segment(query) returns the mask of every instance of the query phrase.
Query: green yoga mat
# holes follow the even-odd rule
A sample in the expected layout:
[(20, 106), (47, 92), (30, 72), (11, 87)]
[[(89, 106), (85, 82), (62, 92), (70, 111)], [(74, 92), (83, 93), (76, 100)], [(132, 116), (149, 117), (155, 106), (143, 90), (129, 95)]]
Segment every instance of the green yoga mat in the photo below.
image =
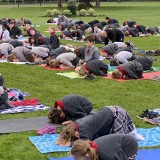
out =
[(160, 71), (160, 67), (151, 67), (154, 69), (151, 71), (152, 70), (147, 70), (143, 72), (152, 72)]
[(74, 72), (68, 72), (66, 73), (55, 73), (58, 75), (66, 77), (71, 79), (80, 78), (85, 78), (83, 77), (78, 75), (78, 73)]

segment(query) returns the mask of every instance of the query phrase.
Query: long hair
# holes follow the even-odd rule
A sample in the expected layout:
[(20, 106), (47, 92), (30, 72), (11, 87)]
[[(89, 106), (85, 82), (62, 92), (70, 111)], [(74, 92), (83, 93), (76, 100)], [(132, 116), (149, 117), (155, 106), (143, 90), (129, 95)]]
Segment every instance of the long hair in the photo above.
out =
[(98, 160), (98, 157), (95, 149), (91, 147), (90, 142), (89, 140), (85, 141), (80, 139), (76, 141), (73, 146), (71, 152), (72, 156), (76, 159), (80, 159), (81, 158), (86, 157), (86, 155), (90, 156), (88, 158), (91, 160)]
[(56, 142), (57, 144), (62, 145), (62, 146), (67, 144), (78, 139), (78, 137), (77, 139), (75, 135), (77, 128), (76, 130), (75, 123), (71, 123), (63, 127), (61, 133), (60, 131), (60, 135), (57, 141)]

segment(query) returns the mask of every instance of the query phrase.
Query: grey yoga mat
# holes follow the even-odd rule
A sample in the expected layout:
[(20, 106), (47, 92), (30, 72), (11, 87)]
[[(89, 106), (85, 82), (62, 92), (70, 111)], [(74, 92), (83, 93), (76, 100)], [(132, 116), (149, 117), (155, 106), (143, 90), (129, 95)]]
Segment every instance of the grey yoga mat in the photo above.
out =
[(47, 124), (52, 125), (56, 127), (60, 127), (62, 125), (60, 124), (55, 124), (49, 123), (48, 118), (49, 117), (33, 117), (35, 118), (19, 119), (12, 119), (4, 120), (0, 120), (0, 134), (16, 132), (20, 132), (25, 131), (35, 130), (39, 129), (43, 127)]

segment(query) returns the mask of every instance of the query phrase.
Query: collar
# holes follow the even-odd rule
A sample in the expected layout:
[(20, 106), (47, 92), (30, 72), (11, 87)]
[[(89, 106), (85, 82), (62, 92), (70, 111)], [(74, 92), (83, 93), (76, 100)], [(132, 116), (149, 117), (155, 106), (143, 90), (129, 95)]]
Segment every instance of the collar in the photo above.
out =
[(125, 74), (125, 73), (122, 67), (120, 65), (116, 68), (121, 72), (122, 72), (122, 78)]

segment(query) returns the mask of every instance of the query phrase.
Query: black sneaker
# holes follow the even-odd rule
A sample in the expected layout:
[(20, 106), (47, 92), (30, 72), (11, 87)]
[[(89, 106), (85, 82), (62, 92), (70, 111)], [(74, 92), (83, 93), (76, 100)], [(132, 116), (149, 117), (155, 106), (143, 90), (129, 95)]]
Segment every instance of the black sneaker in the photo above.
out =
[(144, 112), (143, 110), (143, 113), (138, 116), (141, 118), (148, 117), (148, 110), (147, 108)]

